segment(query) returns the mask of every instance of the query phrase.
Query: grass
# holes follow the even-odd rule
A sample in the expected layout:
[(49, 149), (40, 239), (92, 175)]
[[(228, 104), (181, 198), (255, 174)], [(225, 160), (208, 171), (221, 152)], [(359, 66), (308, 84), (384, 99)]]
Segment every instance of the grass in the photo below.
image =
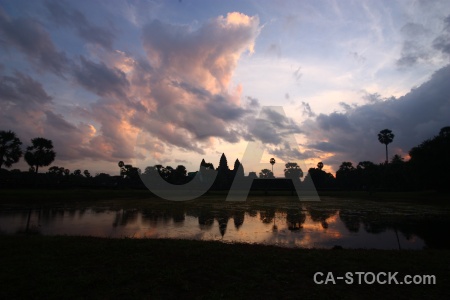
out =
[[(407, 251), (363, 250), (323, 250), (289, 249), (266, 246), (182, 240), (160, 240), (106, 239), (83, 237), (0, 236), (0, 267), (0, 299), (57, 299), (61, 298), (72, 299), (88, 298), (93, 299), (245, 299), (314, 299), (337, 297), (341, 299), (371, 298), (422, 299), (444, 299), (449, 297), (450, 275), (450, 250)], [(437, 285), (402, 285), (356, 284), (348, 285), (337, 279), (337, 284), (316, 285), (313, 280), (315, 272), (332, 272), (336, 276), (344, 276), (346, 272), (399, 272), (398, 279), (408, 274), (415, 275), (431, 274), (437, 277)]]

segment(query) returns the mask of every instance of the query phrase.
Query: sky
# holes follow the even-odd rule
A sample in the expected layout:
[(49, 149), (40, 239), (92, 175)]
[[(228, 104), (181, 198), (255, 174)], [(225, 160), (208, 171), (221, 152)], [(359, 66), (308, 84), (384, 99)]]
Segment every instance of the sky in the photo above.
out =
[[(385, 146), (379, 143), (376, 133), (388, 127), (396, 135), (389, 147), (389, 156), (400, 155), (407, 160), (409, 149), (438, 134), (440, 128), (450, 125), (450, 5), (445, 1), (276, 1), (138, 1), (44, 1), (0, 0), (0, 130), (13, 130), (27, 147), (34, 136), (52, 139), (57, 154), (53, 165), (99, 173), (119, 174), (117, 162), (122, 161), (142, 168), (157, 164), (176, 166), (182, 164), (190, 171), (197, 171), (202, 158), (217, 167), (221, 153), (226, 154), (231, 169), (236, 158), (242, 160), (249, 143), (260, 143), (266, 149), (259, 165), (244, 165), (245, 173), (270, 168), (269, 159), (275, 157), (274, 174), (283, 177), (284, 162), (298, 162), (304, 170), (322, 161), (325, 171), (334, 173), (343, 161), (351, 161), (355, 165), (362, 161), (384, 162)], [(267, 106), (280, 106), (284, 113), (262, 114)], [(12, 168), (29, 169), (23, 159)], [(293, 135), (296, 145), (284, 142)]]

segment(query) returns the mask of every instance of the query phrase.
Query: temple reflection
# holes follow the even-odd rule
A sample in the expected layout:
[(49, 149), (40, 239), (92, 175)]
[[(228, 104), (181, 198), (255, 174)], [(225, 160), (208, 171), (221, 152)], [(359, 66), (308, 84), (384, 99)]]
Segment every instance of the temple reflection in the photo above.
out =
[[(449, 226), (448, 222), (440, 220), (439, 226), (434, 225), (429, 222), (407, 222), (397, 219), (381, 222), (374, 213), (345, 209), (331, 209), (313, 205), (297, 204), (282, 207), (239, 205), (204, 205), (195, 206), (173, 205), (149, 209), (122, 209), (102, 207), (82, 208), (83, 209), (44, 208), (32, 210), (0, 211), (0, 233), (5, 234), (35, 234), (52, 235), (56, 234), (79, 235), (89, 235), (105, 237), (152, 237), (202, 239), (219, 239), (229, 241), (272, 244), (286, 246), (299, 245), (303, 247), (331, 247), (337, 244), (347, 247), (356, 247), (395, 248), (409, 248), (413, 249), (426, 247), (441, 248), (450, 248), (449, 242), (442, 238)], [(386, 236), (386, 244), (380, 243), (379, 235)], [(373, 238), (373, 242), (367, 241)]]

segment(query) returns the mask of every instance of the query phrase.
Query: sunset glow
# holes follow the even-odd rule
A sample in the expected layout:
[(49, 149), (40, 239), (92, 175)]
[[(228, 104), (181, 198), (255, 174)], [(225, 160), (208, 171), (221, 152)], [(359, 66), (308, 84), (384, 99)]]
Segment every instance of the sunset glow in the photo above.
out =
[[(13, 130), (26, 145), (34, 137), (41, 136), (53, 140), (57, 156), (53, 164), (71, 169), (88, 169), (93, 173), (118, 173), (117, 162), (171, 165), (185, 165), (188, 171), (196, 171), (202, 159), (217, 166), (221, 154), (225, 153), (231, 168), (236, 158), (241, 159), (250, 140), (262, 141), (267, 148), (262, 160), (271, 168), (268, 159), (275, 157), (274, 174), (283, 178), (284, 162), (295, 161), (309, 168), (322, 161), (325, 171), (334, 173), (343, 161), (371, 161), (379, 163), (384, 161), (384, 149), (377, 139), (377, 133), (384, 128), (391, 128), (396, 135), (391, 153), (400, 155), (407, 160), (409, 150), (447, 125), (450, 112), (449, 67), (450, 8), (447, 1), (358, 1), (354, 3), (337, 1), (182, 1), (69, 1), (11, 1), (0, 4), (0, 126), (2, 130)], [(253, 125), (263, 106), (282, 106), (287, 115), (283, 121), (296, 138), (298, 149), (287, 149), (277, 135)], [(244, 165), (245, 173), (260, 171), (260, 166)], [(22, 160), (14, 167), (25, 170), (29, 167)], [(274, 121), (273, 133), (281, 129)], [(143, 170), (148, 165), (136, 165)]]

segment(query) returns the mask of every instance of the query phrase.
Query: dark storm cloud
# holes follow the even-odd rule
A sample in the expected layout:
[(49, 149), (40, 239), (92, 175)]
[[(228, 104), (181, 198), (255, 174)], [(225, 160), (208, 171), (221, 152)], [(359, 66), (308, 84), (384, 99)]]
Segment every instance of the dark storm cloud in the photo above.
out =
[(110, 68), (102, 62), (98, 63), (88, 60), (81, 56), (80, 59), (80, 64), (74, 68), (74, 77), (79, 84), (88, 90), (100, 96), (115, 96), (121, 98), (125, 98), (129, 87), (129, 83), (125, 75), (121, 70), (114, 68)]
[(327, 131), (342, 130), (346, 130), (350, 131), (352, 130), (352, 126), (351, 126), (347, 115), (341, 113), (335, 112), (332, 113), (328, 115), (323, 114), (319, 114), (316, 119), (318, 125), (322, 130)]
[(108, 49), (112, 49), (112, 47), (115, 36), (114, 32), (110, 28), (93, 25), (86, 17), (85, 15), (78, 10), (72, 8), (66, 3), (59, 1), (47, 1), (45, 5), (49, 12), (50, 17), (53, 22), (61, 26), (74, 27), (79, 37), (92, 44), (97, 44)]
[(52, 72), (58, 75), (63, 75), (68, 66), (69, 62), (64, 52), (57, 50), (52, 41), (49, 35), (42, 25), (38, 21), (27, 18), (21, 18), (11, 19), (0, 6), (0, 32), (7, 43), (8, 48), (12, 46), (18, 49), (26, 55), (27, 59), (33, 63), (37, 68)]
[[(393, 130), (395, 137), (390, 147), (390, 155), (398, 154), (405, 155), (412, 147), (437, 134), (442, 127), (450, 125), (450, 79), (450, 64), (434, 73), (430, 80), (401, 97), (397, 98), (391, 98), (348, 109), (345, 113), (334, 113), (327, 115), (321, 114), (314, 120), (307, 120), (303, 123), (302, 127), (309, 140), (309, 147), (325, 151), (336, 152), (333, 159), (340, 162), (345, 161), (351, 161), (355, 163), (366, 160), (377, 162), (383, 161), (383, 146), (378, 142), (377, 135), (380, 130), (387, 128)], [(338, 165), (333, 168), (337, 169)]]
[(319, 142), (315, 144), (310, 144), (309, 147), (325, 152), (342, 152), (346, 149), (337, 145), (329, 143), (330, 142)]
[(19, 105), (26, 106), (33, 103), (36, 104), (41, 104), (49, 102), (53, 99), (49, 96), (43, 88), (41, 83), (35, 80), (29, 76), (21, 73), (17, 72), (12, 76), (0, 76), (0, 101), (7, 101)]

